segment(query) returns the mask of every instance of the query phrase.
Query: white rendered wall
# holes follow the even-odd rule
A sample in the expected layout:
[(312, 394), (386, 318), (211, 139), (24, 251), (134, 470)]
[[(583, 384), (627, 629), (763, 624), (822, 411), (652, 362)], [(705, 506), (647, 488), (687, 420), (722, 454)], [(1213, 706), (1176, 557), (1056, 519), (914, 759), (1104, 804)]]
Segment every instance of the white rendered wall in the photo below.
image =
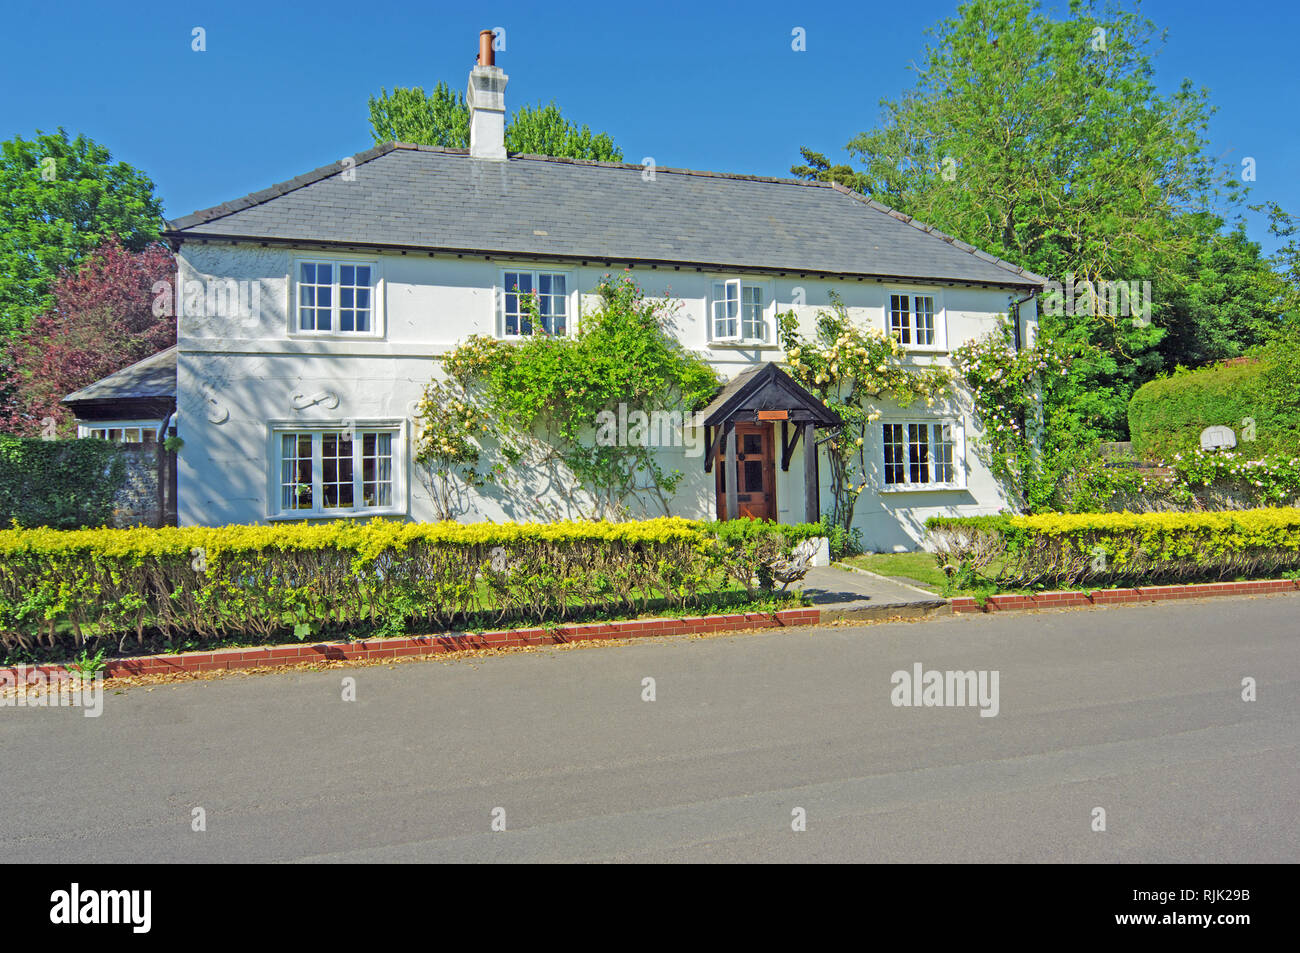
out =
[[(496, 289), (511, 261), (411, 255), (333, 254), (244, 245), (186, 243), (180, 253), (182, 281), (225, 279), (256, 283), (258, 309), (253, 317), (210, 317), (185, 313), (180, 320), (178, 374), (178, 433), (185, 442), (178, 459), (180, 524), (264, 523), (274, 514), (269, 421), (291, 421), (307, 425), (401, 421), (405, 446), (409, 450), (414, 409), (441, 356), (470, 334), (497, 334)], [(915, 549), (928, 515), (993, 513), (1008, 504), (974, 451), (976, 432), (967, 399), (947, 405), (905, 411), (885, 406), (886, 418), (957, 418), (964, 429), (966, 488), (959, 491), (884, 492), (878, 466), (857, 504), (855, 520), (869, 549)], [(828, 307), (831, 292), (837, 292), (853, 318), (883, 328), (889, 293), (907, 290), (936, 294), (945, 324), (948, 349), (994, 328), (997, 314), (1006, 314), (1011, 296), (1007, 289), (922, 286), (858, 280), (832, 281), (778, 275), (745, 280), (765, 284), (777, 310), (795, 309), (808, 333), (818, 309)], [(368, 338), (291, 334), (290, 275), (298, 258), (377, 261), (376, 333)], [(754, 364), (782, 359), (782, 349), (709, 345), (707, 312), (713, 279), (739, 275), (669, 268), (639, 270), (633, 275), (650, 295), (680, 301), (674, 328), (685, 346), (699, 352), (725, 380)], [(552, 515), (581, 516), (583, 509), (561, 477), (527, 468), (506, 481), (509, 489), (490, 487), (475, 496), (464, 520), (540, 519)], [(715, 513), (713, 474), (704, 474), (702, 460), (677, 447), (661, 450), (662, 465), (685, 474), (671, 507), (675, 516), (710, 517)], [(595, 303), (590, 293), (604, 275), (621, 269), (517, 262), (522, 269), (566, 272), (578, 314), (570, 313), (570, 327)], [(778, 518), (794, 523), (803, 519), (803, 448), (798, 449), (787, 473), (777, 468)], [(432, 519), (427, 495), (406, 454), (403, 479), (408, 490), (399, 517)], [(1029, 344), (1035, 331), (1031, 304), (1023, 305), (1022, 335)], [(820, 465), (823, 509), (829, 510), (829, 466)], [(914, 356), (916, 363), (951, 363), (944, 352)], [(297, 406), (323, 392), (331, 398), (305, 407)], [(881, 449), (868, 443), (869, 458), (878, 462)]]

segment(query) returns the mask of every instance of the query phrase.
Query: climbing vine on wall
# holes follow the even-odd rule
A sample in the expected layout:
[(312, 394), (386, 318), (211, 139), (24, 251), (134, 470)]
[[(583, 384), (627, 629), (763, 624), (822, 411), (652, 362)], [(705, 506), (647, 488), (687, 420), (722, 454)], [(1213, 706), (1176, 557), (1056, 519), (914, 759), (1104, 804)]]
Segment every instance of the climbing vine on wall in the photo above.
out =
[(869, 427), (881, 418), (880, 406), (887, 401), (903, 408), (923, 399), (929, 407), (950, 393), (951, 377), (946, 368), (909, 366), (899, 340), (876, 327), (865, 327), (851, 319), (841, 299), (832, 292), (830, 310), (818, 310), (812, 334), (803, 334), (794, 311), (779, 315), (780, 334), (790, 375), (842, 417), (844, 426), (825, 440), (833, 490), (831, 523), (850, 533), (857, 498), (868, 485), (866, 451)]
[(1064, 452), (1045, 455), (1040, 452), (1044, 425), (1040, 410), (1044, 391), (1067, 373), (1064, 360), (1053, 347), (1050, 339), (1031, 347), (1017, 347), (1011, 325), (1003, 318), (994, 330), (953, 350), (953, 358), (967, 387), (983, 431), (975, 449), (983, 455), (991, 471), (1025, 508), (1036, 509), (1056, 498), (1058, 486), (1073, 464), (1073, 456)]
[(584, 516), (622, 517), (634, 507), (670, 513), (670, 499), (684, 474), (661, 463), (657, 449), (667, 439), (681, 445), (686, 436), (680, 425), (655, 433), (618, 433), (615, 439), (602, 439), (601, 421), (611, 415), (641, 413), (680, 422), (707, 402), (719, 384), (708, 364), (681, 346), (672, 331), (679, 302), (649, 298), (630, 275), (605, 276), (597, 288), (597, 307), (582, 316), (578, 333), (565, 336), (547, 334), (535, 294), (519, 293), (534, 332), (518, 342), (472, 335), (443, 358), (444, 379), (431, 381), (417, 415), (421, 436), (416, 461), (441, 480), (442, 519), (464, 511), (466, 488), (493, 480), (508, 494), (511, 469), (522, 465), (577, 485), (584, 492), (564, 501)]

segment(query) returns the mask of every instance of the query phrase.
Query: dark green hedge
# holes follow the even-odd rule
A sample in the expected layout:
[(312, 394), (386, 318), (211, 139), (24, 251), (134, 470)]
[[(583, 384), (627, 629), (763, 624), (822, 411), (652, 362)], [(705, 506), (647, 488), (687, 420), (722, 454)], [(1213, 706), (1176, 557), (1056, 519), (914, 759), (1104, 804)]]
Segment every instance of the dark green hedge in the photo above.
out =
[[(1230, 427), (1237, 435), (1238, 449), (1255, 459), (1270, 453), (1295, 453), (1300, 444), (1300, 344), (1294, 334), (1254, 353), (1249, 363), (1207, 367), (1153, 380), (1135, 391), (1127, 413), (1134, 452), (1146, 458), (1169, 460), (1177, 453), (1185, 453), (1198, 447), (1200, 434), (1206, 427), (1217, 425)], [(1243, 441), (1243, 420), (1253, 418), (1255, 429), (1255, 442)]]
[(114, 499), (125, 478), (125, 464), (117, 444), (95, 439), (64, 439), (48, 440), (0, 435), (0, 527), (9, 527), (16, 521), (19, 526), (70, 529), (108, 525), (112, 519)]

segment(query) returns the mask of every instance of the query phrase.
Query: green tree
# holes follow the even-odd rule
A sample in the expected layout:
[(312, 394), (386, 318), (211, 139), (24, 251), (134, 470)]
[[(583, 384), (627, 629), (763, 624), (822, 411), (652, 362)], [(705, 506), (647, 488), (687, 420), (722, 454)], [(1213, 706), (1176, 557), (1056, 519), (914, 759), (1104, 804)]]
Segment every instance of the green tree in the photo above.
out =
[[(456, 93), (440, 81), (429, 95), (421, 88), (396, 88), (390, 93), (385, 89), (368, 101), (372, 134), (376, 143), (396, 141), (463, 149), (469, 147), (469, 111), (463, 94)], [(505, 135), (507, 149), (512, 152), (604, 161), (622, 161), (623, 155), (607, 133), (593, 133), (587, 125), (580, 125), (564, 118), (558, 106), (553, 102), (546, 105), (524, 106), (515, 111), (507, 123)]]
[(623, 154), (607, 133), (593, 133), (587, 125), (579, 125), (564, 118), (555, 103), (544, 106), (524, 106), (515, 112), (506, 128), (506, 148), (512, 152), (604, 161), (622, 162)]
[(832, 166), (829, 159), (824, 154), (816, 152), (806, 147), (801, 147), (800, 151), (807, 164), (792, 166), (791, 171), (796, 176), (810, 180), (826, 182), (836, 182), (856, 191), (864, 193), (868, 192), (869, 184), (865, 175), (846, 164)]
[(1277, 312), (1278, 298), (1267, 264), (1243, 236), (1225, 229), (1225, 218), (1240, 204), (1243, 189), (1208, 153), (1204, 132), (1211, 112), (1207, 93), (1185, 81), (1173, 94), (1161, 95), (1153, 83), (1155, 49), (1163, 37), (1151, 21), (1116, 4), (1071, 0), (1067, 13), (1056, 19), (1036, 0), (972, 0), (930, 32), (934, 38), (917, 67), (916, 84), (896, 101), (884, 101), (881, 125), (852, 139), (847, 148), (862, 170), (834, 166), (810, 149), (795, 174), (849, 183), (880, 201), (999, 256), (1053, 279), (1151, 281), (1154, 306), (1150, 322), (1109, 314), (1042, 315), (1042, 331), (1068, 359), (1067, 386), (1058, 388), (1048, 415), (1049, 433), (1119, 437), (1126, 433), (1126, 403), (1134, 389), (1173, 361), (1215, 359), (1250, 347)]
[(81, 134), (72, 139), (61, 127), (56, 133), (38, 132), (32, 141), (18, 137), (0, 144), (0, 340), (6, 340), (28, 326), (33, 316), (52, 305), (51, 287), (57, 277), (115, 234), (128, 250), (139, 251), (158, 238), (163, 222), (161, 201), (154, 195), (154, 184), (144, 173), (123, 162), (114, 162), (108, 149)]
[(382, 88), (379, 97), (372, 96), (368, 101), (372, 133), (377, 144), (393, 141), (463, 149), (469, 147), (469, 114), (464, 95), (453, 92), (446, 83), (439, 82), (427, 96), (422, 87), (396, 88), (390, 93)]

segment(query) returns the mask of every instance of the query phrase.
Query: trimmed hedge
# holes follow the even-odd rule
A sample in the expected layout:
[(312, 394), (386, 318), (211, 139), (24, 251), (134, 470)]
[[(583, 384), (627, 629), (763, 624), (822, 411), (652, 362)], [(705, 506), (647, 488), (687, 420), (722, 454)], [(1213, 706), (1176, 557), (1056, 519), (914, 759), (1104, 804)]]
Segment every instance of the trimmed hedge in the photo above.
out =
[(112, 521), (115, 497), (125, 479), (125, 466), (118, 445), (101, 440), (22, 438), (0, 435), (0, 526), (51, 527), (66, 529), (107, 525)]
[(1300, 508), (1271, 508), (1217, 513), (1147, 513), (1007, 515), (967, 518), (932, 517), (926, 522), (940, 568), (951, 576), (989, 578), (1001, 586), (1060, 585), (1127, 582), (1136, 583), (1269, 575), (1300, 569)]
[(820, 526), (755, 523), (740, 532), (725, 525), (668, 518), (626, 523), (478, 524), (388, 522), (79, 530), (23, 529), (0, 531), (0, 642), (10, 653), (42, 646), (70, 649), (105, 639), (121, 649), (131, 635), (142, 645), (145, 638), (262, 641), (346, 634), (357, 627), (396, 633), (413, 623), (430, 632), (472, 618), (494, 622), (524, 619), (536, 625), (592, 613), (636, 613), (659, 601), (680, 609), (704, 603), (724, 589), (728, 578), (761, 576), (774, 553), (788, 555), (796, 544), (822, 533)]
[[(1300, 342), (1284, 340), (1256, 351), (1250, 363), (1216, 365), (1150, 381), (1135, 392), (1128, 407), (1128, 422), (1134, 452), (1149, 459), (1171, 460), (1176, 453), (1186, 453), (1199, 447), (1199, 436), (1207, 426), (1229, 426), (1237, 435), (1238, 449), (1255, 459), (1274, 452), (1292, 456), (1300, 447), (1300, 364), (1295, 352)], [(1254, 419), (1254, 442), (1243, 440), (1244, 419)]]

